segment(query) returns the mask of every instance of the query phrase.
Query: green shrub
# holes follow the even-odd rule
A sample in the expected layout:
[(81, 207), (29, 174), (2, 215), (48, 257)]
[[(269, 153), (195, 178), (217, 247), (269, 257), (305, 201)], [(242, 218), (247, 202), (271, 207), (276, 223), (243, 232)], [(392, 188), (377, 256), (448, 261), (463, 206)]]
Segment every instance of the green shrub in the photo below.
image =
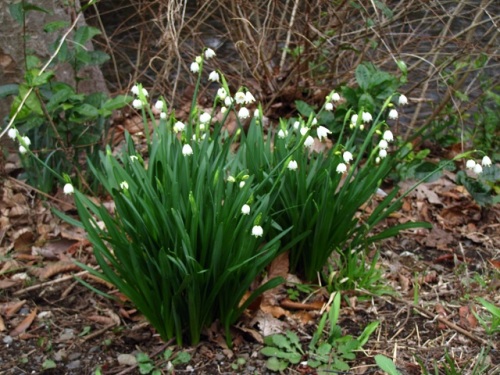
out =
[[(90, 26), (75, 27), (76, 23), (68, 30), (75, 30), (70, 41), (68, 37), (69, 32), (60, 35), (51, 47), (52, 55), (47, 62), (43, 62), (35, 56), (26, 51), (26, 71), (23, 83), (0, 86), (1, 96), (15, 95), (10, 113), (9, 130), (15, 131), (8, 134), (14, 138), (19, 133), (28, 139), (29, 144), (22, 142), (19, 150), (26, 180), (31, 185), (44, 192), (52, 192), (57, 183), (57, 175), (71, 175), (75, 184), (87, 190), (94, 190), (98, 187), (92, 181), (92, 177), (87, 175), (83, 164), (87, 157), (95, 163), (98, 159), (99, 151), (104, 149), (109, 140), (110, 118), (113, 111), (127, 105), (131, 98), (121, 96), (111, 99), (104, 93), (81, 94), (74, 86), (55, 80), (55, 65), (64, 63), (72, 68), (76, 88), (81, 79), (79, 74), (83, 68), (104, 63), (109, 57), (105, 52), (88, 50), (85, 46), (96, 35), (100, 34), (99, 30)], [(21, 24), (25, 23), (25, 16), (28, 11), (48, 12), (42, 8), (21, 2), (9, 6), (11, 15)], [(70, 26), (65, 21), (54, 21), (45, 26), (45, 32), (56, 33)], [(38, 161), (30, 156), (29, 150), (36, 154)]]

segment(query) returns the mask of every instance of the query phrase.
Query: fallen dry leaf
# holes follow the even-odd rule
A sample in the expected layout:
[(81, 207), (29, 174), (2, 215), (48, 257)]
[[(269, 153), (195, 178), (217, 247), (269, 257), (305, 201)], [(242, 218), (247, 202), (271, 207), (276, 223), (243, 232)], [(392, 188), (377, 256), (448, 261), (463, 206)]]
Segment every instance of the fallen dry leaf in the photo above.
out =
[(87, 239), (86, 234), (83, 228), (75, 227), (71, 226), (67, 224), (62, 224), (60, 229), (61, 231), (61, 237), (65, 239), (79, 241), (83, 241)]
[(13, 315), (17, 313), (26, 302), (26, 300), (20, 300), (22, 301), (7, 302), (0, 305), (0, 313), (4, 315), (8, 318), (12, 317)]
[[(435, 307), (435, 309), (439, 316), (445, 319), (446, 319), (447, 315), (447, 314), (444, 308), (441, 304), (436, 304)], [(439, 330), (443, 330), (447, 329), (447, 327), (444, 323), (440, 322), (438, 322), (437, 327)]]
[(60, 258), (61, 254), (65, 253), (69, 253), (69, 249), (76, 243), (72, 240), (62, 239), (57, 241), (52, 241), (46, 242), (43, 246), (39, 247), (33, 247), (33, 255), (39, 255), (46, 259), (55, 260)]
[[(284, 309), (279, 306), (278, 299), (280, 295), (280, 292), (283, 288), (282, 284), (278, 287), (268, 290), (262, 294), (262, 299), (260, 304), (260, 308), (263, 312), (271, 314), (273, 317), (278, 318), (284, 316), (288, 314)], [(270, 265), (268, 271), (268, 279), (272, 279), (276, 277), (282, 277), (286, 279), (288, 273), (289, 267), (289, 263), (288, 252), (280, 254), (277, 258), (276, 257)]]
[(282, 333), (287, 329), (286, 324), (282, 321), (274, 317), (270, 314), (262, 311), (258, 311), (256, 315), (252, 321), (251, 320), (250, 326), (254, 326), (257, 325), (261, 334), (265, 337), (277, 333)]
[(262, 304), (260, 306), (260, 310), (265, 313), (269, 314), (276, 318), (281, 318), (281, 317), (289, 315), (289, 312), (285, 310), (281, 307), (276, 305)]
[(116, 325), (115, 320), (110, 317), (99, 315), (91, 315), (87, 317), (87, 319), (100, 324), (105, 325), (107, 325), (105, 326), (113, 324)]
[(421, 284), (427, 284), (434, 283), (438, 281), (438, 276), (436, 271), (432, 270), (426, 274), (419, 277), (418, 279), (418, 283)]
[(451, 245), (455, 242), (455, 238), (453, 237), (452, 233), (445, 231), (435, 226), (434, 226), (428, 235), (424, 238), (416, 238), (417, 241), (422, 245), (446, 251), (452, 251)]
[(105, 309), (104, 311), (109, 317), (113, 322), (115, 325), (119, 326), (121, 323), (120, 317), (113, 311), (110, 309)]
[(470, 310), (468, 306), (461, 306), (459, 309), (460, 324), (463, 328), (468, 329), (473, 329), (477, 327), (478, 322), (476, 318), (472, 312)]
[(34, 235), (33, 231), (29, 228), (25, 227), (15, 232), (13, 236), (14, 240), (13, 242), (15, 251), (19, 253), (31, 253), (31, 246), (34, 241)]
[(487, 261), (495, 268), (500, 270), (500, 260), (495, 260), (491, 259)]
[(322, 301), (315, 301), (308, 303), (304, 303), (293, 301), (287, 298), (283, 300), (280, 302), (281, 306), (288, 309), (297, 310), (316, 310), (320, 311), (324, 304), (324, 302)]
[(289, 256), (288, 252), (284, 252), (274, 259), (269, 266), (268, 273), (268, 278), (271, 279), (282, 276), (285, 280), (289, 270)]
[(48, 265), (43, 268), (38, 270), (34, 269), (32, 271), (35, 275), (40, 277), (40, 279), (45, 280), (50, 278), (55, 275), (66, 272), (71, 271), (81, 271), (80, 267), (73, 263), (68, 261), (60, 261), (62, 262), (53, 263)]
[(7, 279), (4, 279), (0, 280), (0, 290), (3, 289), (7, 289), (21, 283), (23, 281), (21, 280), (15, 280)]
[(410, 200), (409, 199), (405, 199), (403, 200), (402, 211), (409, 212), (412, 210), (412, 205)]
[(440, 216), (442, 217), (449, 228), (452, 228), (459, 225), (463, 225), (468, 223), (472, 221), (479, 221), (481, 216), (479, 207), (475, 204), (456, 204), (446, 208), (440, 212)]
[(15, 328), (10, 332), (10, 336), (16, 337), (25, 332), (31, 325), (35, 318), (37, 314), (37, 310), (36, 308), (28, 315), (27, 315), (25, 319)]
[(410, 280), (407, 276), (402, 273), (399, 273), (398, 276), (398, 280), (401, 287), (401, 291), (403, 292), (407, 292), (410, 288)]
[(436, 193), (434, 188), (430, 188), (427, 184), (422, 184), (415, 188), (415, 193), (417, 197), (417, 199), (421, 200), (426, 199), (429, 203), (437, 205), (443, 205), (442, 201)]
[(236, 328), (249, 335), (257, 342), (261, 344), (263, 344), (264, 343), (263, 336), (256, 330), (252, 328), (247, 327), (242, 324), (238, 324), (237, 326), (236, 324)]
[(299, 320), (302, 325), (310, 324), (311, 322), (315, 321), (315, 317), (309, 311), (301, 310), (302, 311), (298, 311), (295, 313), (293, 315), (294, 318)]

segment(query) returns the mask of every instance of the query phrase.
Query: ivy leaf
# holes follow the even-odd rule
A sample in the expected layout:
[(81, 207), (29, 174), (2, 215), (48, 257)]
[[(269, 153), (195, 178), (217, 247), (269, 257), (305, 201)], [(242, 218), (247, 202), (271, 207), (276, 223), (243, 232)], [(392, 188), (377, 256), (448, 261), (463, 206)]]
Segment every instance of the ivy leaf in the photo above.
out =
[(365, 91), (368, 89), (370, 81), (370, 76), (371, 76), (370, 72), (368, 68), (365, 64), (360, 64), (356, 69), (355, 74), (356, 80), (360, 88), (364, 90)]
[(100, 30), (94, 27), (89, 26), (85, 26), (78, 28), (75, 33), (74, 42), (82, 47), (91, 39), (95, 36), (101, 34)]
[(295, 103), (297, 109), (302, 116), (307, 117), (314, 113), (314, 109), (305, 102), (300, 100), (296, 100)]
[(11, 17), (22, 26), (24, 19), (24, 11), (22, 6), (22, 2), (17, 2), (19, 3), (9, 4), (8, 6)]
[(13, 19), (21, 25), (23, 25), (24, 21), (25, 14), (29, 11), (36, 11), (49, 14), (50, 13), (47, 9), (28, 3), (24, 3), (23, 1), (8, 5), (10, 15)]
[(50, 71), (49, 71), (37, 75), (33, 77), (32, 84), (32, 86), (40, 86), (45, 84), (49, 82), (52, 77), (54, 77), (54, 72)]
[(1, 85), (0, 88), (0, 99), (12, 95), (17, 95), (19, 91), (19, 85), (17, 84), (7, 84), (5, 85)]
[(93, 106), (89, 104), (84, 103), (75, 108), (75, 112), (85, 117), (92, 118), (98, 117), (99, 113), (99, 111)]

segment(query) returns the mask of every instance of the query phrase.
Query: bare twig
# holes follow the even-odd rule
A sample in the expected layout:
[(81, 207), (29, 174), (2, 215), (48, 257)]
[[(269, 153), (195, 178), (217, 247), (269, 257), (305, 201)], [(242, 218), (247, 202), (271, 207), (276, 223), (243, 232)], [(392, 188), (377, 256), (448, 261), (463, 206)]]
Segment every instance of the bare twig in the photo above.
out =
[(88, 271), (81, 271), (81, 272), (62, 277), (57, 279), (30, 286), (19, 290), (13, 293), (13, 295), (17, 296), (36, 290), (40, 289), (57, 284), (73, 279), (76, 277), (81, 277), (89, 273)]

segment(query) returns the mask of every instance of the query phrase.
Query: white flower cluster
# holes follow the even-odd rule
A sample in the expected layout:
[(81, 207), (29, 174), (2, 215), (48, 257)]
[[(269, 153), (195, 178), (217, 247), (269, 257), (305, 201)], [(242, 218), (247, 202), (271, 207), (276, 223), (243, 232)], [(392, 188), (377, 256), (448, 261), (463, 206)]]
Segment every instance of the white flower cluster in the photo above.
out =
[[(256, 100), (252, 93), (248, 90), (244, 92), (240, 90), (234, 96), (234, 102), (237, 104), (242, 106), (238, 112), (238, 117), (240, 120), (244, 120), (250, 117), (250, 111), (243, 105), (248, 105), (254, 103)], [(233, 99), (229, 96), (225, 98), (225, 104), (228, 108), (233, 102)], [(260, 116), (260, 112), (256, 109), (253, 114), (255, 118)]]
[(257, 225), (254, 225), (252, 229), (252, 235), (256, 237), (262, 237), (263, 235), (263, 228), (261, 226)]
[[(142, 109), (147, 103), (147, 99), (149, 95), (148, 91), (140, 85), (136, 84), (130, 89), (131, 93), (137, 97), (132, 101), (132, 107), (138, 110)], [(164, 101), (162, 99), (158, 99), (154, 105), (154, 109), (160, 112), (160, 119), (166, 119), (167, 115), (164, 109), (165, 105)]]
[[(264, 232), (262, 227), (259, 225), (254, 225), (251, 231), (251, 235), (257, 238), (258, 237), (262, 237)], [(251, 212), (251, 208), (249, 204), (244, 204), (241, 209), (241, 214), (246, 216), (250, 214)], [(244, 181), (241, 181), (240, 186), (242, 188), (241, 184), (242, 182), (244, 187)]]
[(472, 159), (467, 160), (466, 164), (466, 168), (473, 171), (473, 172), (477, 174), (481, 174), (483, 172), (483, 168), (489, 167), (493, 164), (491, 160), (488, 156), (484, 156), (482, 159), (481, 163), (476, 163), (476, 161)]
[(288, 169), (293, 171), (298, 169), (298, 165), (297, 161), (293, 160), (290, 160), (287, 166)]
[(282, 139), (286, 138), (288, 134), (288, 130), (284, 129), (280, 129), (278, 132), (278, 138)]
[(150, 96), (149, 95), (148, 91), (144, 88), (142, 88), (138, 85), (134, 85), (131, 89), (132, 94), (139, 96), (140, 92), (140, 90), (142, 90), (142, 94), (146, 97)]
[(147, 90), (140, 85), (135, 84), (131, 89), (131, 93), (135, 95), (136, 97), (132, 102), (132, 104), (133, 108), (138, 109), (142, 109), (145, 104), (146, 104), (143, 100), (149, 96), (149, 94)]
[[(363, 111), (361, 114), (361, 118), (362, 122), (359, 125), (360, 130), (364, 130), (364, 126), (373, 120), (371, 113)], [(358, 121), (359, 117), (358, 114), (354, 114), (351, 116), (350, 127), (352, 130), (358, 126)]]
[(322, 141), (324, 137), (325, 139), (329, 136), (327, 135), (333, 133), (327, 128), (323, 126), (319, 126), (316, 131), (317, 131), (317, 135), (319, 140)]
[(340, 174), (345, 174), (343, 173), (347, 172), (347, 167), (353, 159), (353, 157), (352, 153), (348, 151), (344, 151), (342, 157), (344, 161), (343, 163), (339, 163), (336, 168), (336, 172)]
[[(293, 122), (293, 129), (298, 131), (302, 137), (307, 136), (304, 142), (304, 146), (307, 148), (311, 148), (314, 144), (314, 138), (310, 135), (308, 135), (311, 129), (308, 125), (303, 122), (303, 120)], [(316, 130), (316, 134), (320, 142), (327, 138), (329, 134), (333, 133), (326, 127), (319, 125)], [(284, 138), (288, 135), (288, 131), (281, 129), (278, 133), (278, 138)], [(312, 128), (318, 124), (318, 119), (315, 117), (313, 117), (310, 124)]]
[[(190, 67), (190, 71), (193, 73), (199, 73), (200, 69), (200, 65), (202, 64), (203, 60), (202, 56), (196, 56), (195, 61), (191, 63)], [(208, 60), (216, 56), (216, 54), (214, 50), (208, 47), (205, 51), (204, 56), (205, 54), (205, 59)], [(211, 72), (217, 74), (217, 77), (216, 81), (218, 81), (218, 74), (215, 72)], [(212, 75), (212, 79), (216, 77), (215, 75)]]
[(185, 125), (183, 122), (178, 121), (173, 125), (173, 129), (174, 133), (184, 132), (186, 126)]
[(333, 91), (326, 97), (324, 108), (327, 111), (332, 111), (334, 108), (334, 104), (331, 102), (339, 102), (341, 99), (340, 95), (337, 92)]
[(394, 139), (393, 133), (389, 130), (386, 130), (383, 134), (382, 139), (380, 140), (378, 145), (379, 151), (378, 157), (376, 159), (376, 164), (380, 163), (381, 159), (385, 158), (386, 157), (388, 153), (389, 143), (393, 141)]
[(28, 150), (30, 145), (31, 145), (31, 141), (29, 137), (25, 136), (19, 137), (19, 133), (17, 129), (12, 127), (8, 130), (7, 134), (10, 139), (15, 140), (17, 139), (20, 145), (18, 151), (19, 149), (19, 153), (23, 154), (27, 153)]

